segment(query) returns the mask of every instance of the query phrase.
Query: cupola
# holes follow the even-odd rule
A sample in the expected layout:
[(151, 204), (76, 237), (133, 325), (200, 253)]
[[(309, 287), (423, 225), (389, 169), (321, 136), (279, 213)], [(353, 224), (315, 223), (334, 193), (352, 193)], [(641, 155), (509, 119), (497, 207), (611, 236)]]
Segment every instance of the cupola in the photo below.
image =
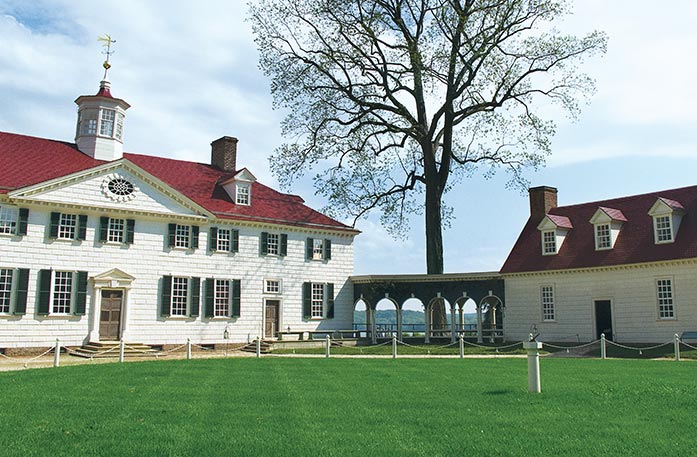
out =
[(79, 150), (85, 154), (97, 160), (113, 161), (123, 157), (123, 133), (125, 112), (130, 106), (126, 101), (113, 97), (111, 93), (111, 85), (108, 79), (108, 71), (111, 66), (109, 62), (109, 57), (111, 53), (111, 44), (115, 42), (108, 34), (99, 40), (105, 42), (107, 58), (103, 65), (105, 72), (98, 92), (94, 95), (83, 95), (74, 100), (78, 107), (78, 118), (75, 141)]

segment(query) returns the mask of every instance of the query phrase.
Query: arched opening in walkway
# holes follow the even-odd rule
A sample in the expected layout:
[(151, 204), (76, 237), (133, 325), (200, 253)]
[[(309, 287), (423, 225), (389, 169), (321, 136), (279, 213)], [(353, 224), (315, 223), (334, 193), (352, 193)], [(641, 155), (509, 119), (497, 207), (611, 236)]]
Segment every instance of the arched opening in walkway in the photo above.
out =
[(356, 336), (360, 338), (367, 338), (369, 333), (369, 324), (368, 305), (363, 299), (359, 299), (355, 304), (354, 308), (353, 317), (353, 330), (356, 331)]
[(457, 302), (458, 319), (457, 326), (458, 332), (464, 337), (477, 337), (477, 326), (478, 322), (477, 313), (477, 304), (472, 298), (466, 297), (461, 297)]
[(497, 296), (489, 295), (480, 302), (482, 321), (482, 334), (484, 339), (492, 343), (498, 338), (503, 339), (503, 303)]
[(423, 337), (426, 330), (426, 322), (425, 307), (421, 300), (414, 298), (408, 298), (402, 305), (402, 337)]
[(377, 338), (391, 338), (397, 335), (398, 326), (397, 325), (398, 321), (397, 312), (398, 306), (396, 302), (389, 298), (384, 298), (377, 302), (375, 310), (375, 330)]
[[(453, 326), (452, 307), (449, 301), (442, 297), (437, 297), (430, 300), (427, 310), (427, 326), (428, 330), (426, 336), (427, 342), (432, 337), (439, 338), (448, 337), (452, 337), (453, 333)], [(444, 308), (445, 312), (444, 319), (439, 321), (435, 319), (439, 313), (437, 310), (439, 307)]]

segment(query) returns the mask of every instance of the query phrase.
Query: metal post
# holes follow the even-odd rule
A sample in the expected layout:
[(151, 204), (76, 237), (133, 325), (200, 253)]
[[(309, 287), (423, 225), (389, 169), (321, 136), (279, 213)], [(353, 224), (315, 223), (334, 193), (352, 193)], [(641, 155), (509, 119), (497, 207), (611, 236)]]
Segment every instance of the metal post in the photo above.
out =
[(459, 340), (459, 350), (460, 358), (464, 358), (464, 338), (462, 334), (461, 333)]
[(256, 343), (256, 356), (257, 358), (261, 357), (261, 340), (259, 336), (257, 336)]
[(119, 362), (122, 363), (124, 362), (125, 354), (125, 344), (123, 338), (120, 339), (119, 352)]
[(601, 355), (601, 359), (606, 359), (606, 340), (605, 335), (603, 332), (601, 335), (601, 342), (600, 347)]
[(392, 350), (392, 355), (393, 359), (397, 358), (397, 340), (396, 336), (393, 336), (392, 346), (393, 352)]
[(59, 338), (56, 338), (55, 348), (54, 359), (54, 367), (59, 367), (60, 365), (60, 353), (61, 347), (60, 343)]
[(189, 338), (187, 338), (186, 349), (186, 356), (187, 360), (191, 360), (192, 356), (192, 348), (191, 339)]
[(527, 350), (528, 360), (528, 391), (532, 393), (540, 393), (541, 391), (539, 355), (539, 351), (542, 347), (542, 342), (534, 341), (523, 342), (523, 347)]
[(327, 334), (326, 337), (325, 341), (326, 349), (326, 358), (330, 358), (330, 351), (331, 343), (331, 339), (329, 334)]
[(680, 339), (678, 334), (676, 333), (674, 336), (674, 345), (675, 359), (676, 361), (680, 361)]

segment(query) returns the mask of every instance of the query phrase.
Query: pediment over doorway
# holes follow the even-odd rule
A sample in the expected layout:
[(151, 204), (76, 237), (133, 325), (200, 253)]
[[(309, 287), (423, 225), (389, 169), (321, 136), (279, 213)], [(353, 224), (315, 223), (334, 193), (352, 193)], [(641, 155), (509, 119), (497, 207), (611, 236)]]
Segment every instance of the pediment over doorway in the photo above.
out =
[(112, 269), (94, 276), (91, 279), (93, 280), (95, 288), (130, 288), (132, 282), (136, 278), (117, 268)]

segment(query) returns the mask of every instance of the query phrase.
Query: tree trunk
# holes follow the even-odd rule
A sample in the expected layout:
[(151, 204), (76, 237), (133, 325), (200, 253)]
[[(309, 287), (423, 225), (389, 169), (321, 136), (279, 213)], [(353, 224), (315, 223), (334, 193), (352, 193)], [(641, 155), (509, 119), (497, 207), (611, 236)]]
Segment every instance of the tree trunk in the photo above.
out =
[[(442, 191), (436, 177), (426, 182), (425, 220), (426, 232), (426, 242), (427, 274), (443, 274), (444, 269), (443, 264), (442, 217), (441, 208)], [(431, 325), (431, 329), (443, 329), (447, 327), (447, 322), (445, 306), (445, 302), (442, 298), (432, 304)]]

